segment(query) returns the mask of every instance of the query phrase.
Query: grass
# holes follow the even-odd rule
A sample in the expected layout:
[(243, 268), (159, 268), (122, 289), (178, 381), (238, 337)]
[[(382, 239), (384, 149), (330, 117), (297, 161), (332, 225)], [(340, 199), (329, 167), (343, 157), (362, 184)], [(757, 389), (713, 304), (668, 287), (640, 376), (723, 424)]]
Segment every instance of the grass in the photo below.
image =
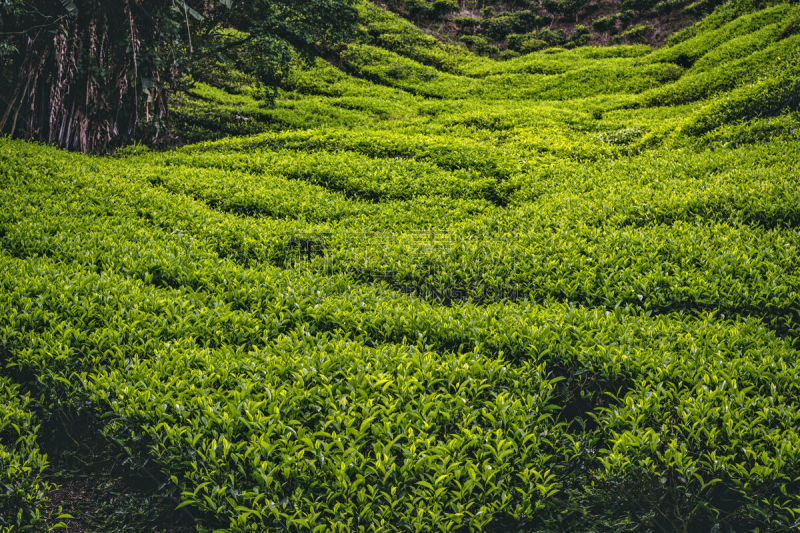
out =
[[(364, 32), (336, 63), (298, 64), (270, 107), (241, 74), (229, 76), (245, 85), (196, 83), (175, 110), (176, 126), (193, 143), (161, 153), (132, 146), (110, 157), (81, 156), (15, 140), (0, 139), (0, 352), (3, 364), (0, 399), (0, 527), (23, 530), (53, 528), (59, 500), (84, 528), (129, 530), (179, 518), (198, 530), (425, 531), (792, 531), (800, 519), (799, 355), (800, 275), (798, 107), (796, 5), (781, 3), (761, 9), (727, 5), (659, 50), (643, 46), (553, 48), (499, 62), (436, 41), (389, 14), (362, 7)], [(90, 474), (104, 479), (102, 496), (81, 481)], [(90, 448), (69, 444), (79, 425)]]

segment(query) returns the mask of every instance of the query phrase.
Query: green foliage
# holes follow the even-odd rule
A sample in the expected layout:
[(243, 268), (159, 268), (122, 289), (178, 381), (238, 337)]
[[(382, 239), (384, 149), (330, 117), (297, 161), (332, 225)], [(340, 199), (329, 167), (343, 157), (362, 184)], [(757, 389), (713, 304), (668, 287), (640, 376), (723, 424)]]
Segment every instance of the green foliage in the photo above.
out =
[(800, 62), (796, 59), (791, 63), (785, 65), (768, 77), (737, 89), (705, 105), (682, 126), (681, 133), (689, 135), (702, 134), (726, 124), (736, 121), (776, 115), (789, 111), (800, 111)]
[[(567, 47), (589, 33), (523, 30), (507, 38), (523, 54), (500, 62), (439, 41), (385, 10), (361, 3), (361, 37), (329, 61), (306, 62), (294, 52), (286, 83), (272, 95), (265, 94), (246, 65), (214, 60), (173, 111), (195, 144), (165, 152), (131, 147), (108, 158), (77, 155), (11, 139), (0, 139), (0, 342), (4, 375), (0, 397), (0, 463), (14, 500), (0, 499), (2, 525), (35, 527), (44, 459), (36, 450), (32, 398), (44, 416), (56, 409), (86, 413), (128, 459), (148, 463), (208, 529), (239, 531), (792, 531), (800, 519), (800, 343), (800, 196), (795, 171), (800, 166), (796, 7), (785, 3), (731, 18), (727, 8), (672, 46)], [(247, 38), (243, 32), (209, 35), (219, 43)], [(472, 43), (490, 46), (478, 33)]]
[(623, 0), (620, 5), (621, 9), (626, 10), (647, 11), (652, 9), (656, 7), (660, 0)]
[(559, 46), (565, 43), (567, 39), (566, 34), (563, 29), (554, 30), (548, 29), (544, 29), (537, 32), (538, 38), (544, 41), (551, 46)]
[[(569, 38), (569, 46), (582, 46), (595, 42), (608, 42), (608, 36), (626, 30), (632, 23), (640, 30), (617, 42), (647, 42), (658, 46), (671, 33), (703, 17), (720, 5), (737, 16), (766, 6), (771, 0), (625, 0), (621, 1), (601, 0), (513, 0), (509, 1), (487, 0), (479, 3), (473, 0), (450, 1), (414, 0), (389, 0), (377, 3), (423, 26), (427, 32), (432, 33), (449, 42), (472, 36), (484, 37), (500, 50), (516, 50), (509, 40), (509, 36), (529, 33), (538, 30), (563, 30), (566, 35), (580, 34), (583, 38)], [(477, 53), (494, 56), (499, 53), (493, 49), (469, 48)], [(644, 33), (640, 28), (654, 28)], [(503, 57), (510, 57), (515, 54), (506, 53)], [(565, 40), (552, 46), (565, 44)], [(615, 10), (620, 12), (607, 15)]]
[(459, 28), (462, 32), (467, 33), (471, 33), (477, 29), (481, 25), (481, 20), (477, 18), (466, 16), (461, 17), (454, 17), (452, 20)]
[(531, 33), (527, 34), (509, 34), (507, 40), (509, 48), (524, 54), (537, 51), (546, 48), (549, 44), (545, 41), (538, 38), (536, 33)]
[(470, 50), (478, 54), (491, 55), (499, 53), (499, 49), (495, 45), (490, 45), (488, 41), (485, 37), (477, 35), (465, 35), (460, 37), (460, 41), (466, 45)]
[(765, 26), (776, 23), (785, 18), (791, 17), (791, 13), (797, 10), (785, 2), (771, 8), (752, 12), (731, 20), (721, 19), (712, 16), (705, 19), (682, 34), (677, 34), (675, 38), (675, 45), (663, 48), (652, 56), (653, 60), (662, 61), (676, 61), (682, 59), (692, 64), (696, 59), (732, 39), (755, 32)]
[(510, 33), (517, 33), (526, 32), (538, 27), (544, 26), (551, 20), (542, 15), (536, 14), (528, 10), (523, 10), (504, 14), (489, 18), (481, 22), (481, 26), (485, 28), (487, 36), (491, 39), (497, 41), (503, 41)]
[(359, 18), (369, 38), (366, 43), (386, 48), (427, 65), (449, 72), (457, 72), (462, 63), (473, 61), (474, 57), (467, 53), (462, 48), (446, 44), (440, 40), (422, 31), (407, 21), (391, 13), (379, 8), (370, 2), (363, 2), (358, 5)]
[(589, 2), (586, 0), (543, 0), (542, 4), (548, 11), (553, 12), (565, 17), (575, 14)]
[(458, 10), (459, 6), (457, 0), (406, 0), (405, 7), (411, 17), (417, 20), (423, 20), (436, 19), (450, 13)]
[(588, 45), (590, 41), (592, 36), (590, 30), (585, 26), (581, 25), (577, 25), (574, 29), (570, 37), (569, 41), (572, 46), (583, 46)]
[(279, 0), (256, 0), (248, 2), (231, 2), (231, 9), (220, 8), (208, 22), (215, 25), (225, 24), (248, 34), (250, 40), (243, 50), (244, 57), (239, 58), (236, 64), (243, 71), (247, 65), (266, 85), (275, 85), (283, 76), (274, 76), (275, 67), (265, 70), (257, 62), (265, 60), (285, 66), (291, 60), (291, 52), (297, 52), (307, 57), (330, 54), (338, 44), (351, 38), (354, 26), (357, 22), (357, 13), (354, 0), (305, 0), (301, 1)]
[(612, 33), (616, 31), (617, 23), (617, 17), (610, 15), (611, 16), (606, 16), (595, 19), (592, 22), (592, 27), (597, 31), (603, 33)]
[[(0, 378), (0, 531), (34, 531), (42, 527), (47, 516), (44, 512), (45, 494), (50, 487), (43, 479), (42, 475), (47, 465), (46, 457), (38, 450), (37, 439), (38, 427), (32, 413), (28, 408), (31, 401), (29, 397), (20, 393), (19, 388), (4, 378)], [(9, 312), (7, 306), (3, 312)]]
[(742, 58), (736, 58), (726, 63), (719, 63), (709, 69), (691, 70), (673, 84), (656, 88), (641, 95), (642, 105), (673, 105), (701, 100), (723, 91), (729, 91), (737, 87), (754, 82), (759, 78), (766, 75), (784, 62), (786, 58), (793, 57), (800, 49), (800, 34), (779, 41)]
[(640, 43), (645, 41), (649, 35), (651, 35), (654, 29), (651, 25), (640, 25), (628, 29), (614, 37), (613, 41), (620, 43), (624, 42), (631, 43)]
[[(284, 80), (294, 53), (307, 57), (331, 54), (336, 45), (350, 37), (358, 17), (352, 0), (205, 1), (202, 6), (163, 0), (105, 3), (87, 1), (17, 0), (0, 4), (0, 73), (0, 131), (84, 152), (105, 152), (118, 145), (137, 140), (160, 141), (166, 134), (170, 94), (177, 88), (181, 76), (190, 72), (196, 44), (199, 52), (198, 74), (217, 79), (222, 64), (252, 76), (267, 87), (274, 87)], [(234, 27), (239, 33), (226, 30)]]

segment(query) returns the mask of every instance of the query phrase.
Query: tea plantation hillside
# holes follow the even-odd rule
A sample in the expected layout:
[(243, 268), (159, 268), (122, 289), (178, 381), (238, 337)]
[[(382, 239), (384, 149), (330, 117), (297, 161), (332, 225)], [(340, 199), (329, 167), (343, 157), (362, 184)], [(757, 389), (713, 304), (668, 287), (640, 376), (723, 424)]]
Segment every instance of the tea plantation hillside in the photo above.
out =
[[(552, 48), (500, 62), (440, 42), (370, 2), (359, 5), (363, 33), (332, 62), (299, 63), (271, 106), (244, 74), (228, 71), (196, 83), (172, 113), (176, 127), (192, 144), (159, 153), (136, 145), (106, 157), (73, 154), (18, 140), (0, 139), (0, 531), (42, 531), (62, 522), (74, 531), (175, 531), (171, 517), (159, 526), (146, 522), (166, 506), (174, 519), (202, 531), (525, 531), (790, 532), (800, 528), (800, 84), (800, 6), (791, 2), (727, 2), (660, 48), (635, 46)], [(53, 461), (54, 441), (60, 449), (100, 442), (109, 462), (135, 471), (154, 482), (137, 515), (119, 511), (132, 503), (120, 500), (89, 518), (68, 515)]]
[(411, 20), (425, 30), (448, 40), (461, 42), (477, 53), (507, 58), (556, 45), (577, 46), (589, 44), (626, 44), (637, 43), (660, 44), (673, 32), (689, 26), (725, 2), (721, 0), (462, 0), (375, 0), (375, 4), (385, 7)]

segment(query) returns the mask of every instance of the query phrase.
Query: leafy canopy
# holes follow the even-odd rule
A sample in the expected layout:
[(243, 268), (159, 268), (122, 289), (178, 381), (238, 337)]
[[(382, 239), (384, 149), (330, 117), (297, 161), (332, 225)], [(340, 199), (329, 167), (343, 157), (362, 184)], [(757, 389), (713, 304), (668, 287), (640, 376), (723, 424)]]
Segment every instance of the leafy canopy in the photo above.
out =
[(294, 48), (306, 57), (326, 53), (351, 30), (357, 19), (352, 0), (251, 1), (221, 0), (188, 1), (160, 0), (93, 1), (87, 0), (10, 0), (0, 3), (0, 131), (86, 152), (99, 152), (135, 139), (157, 140), (165, 136), (170, 96), (176, 92), (181, 74), (191, 73), (192, 57), (200, 52), (220, 55), (221, 50), (210, 37), (219, 28), (233, 28), (247, 33), (242, 39), (225, 42), (226, 58), (247, 68), (261, 82), (272, 87), (284, 77)]

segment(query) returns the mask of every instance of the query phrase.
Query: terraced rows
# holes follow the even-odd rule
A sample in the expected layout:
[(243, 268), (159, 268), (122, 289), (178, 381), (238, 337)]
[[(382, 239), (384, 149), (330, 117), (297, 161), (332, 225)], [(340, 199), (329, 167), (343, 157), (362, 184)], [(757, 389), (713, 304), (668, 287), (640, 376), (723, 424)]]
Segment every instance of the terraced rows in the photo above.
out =
[[(240, 531), (556, 530), (561, 529), (700, 531), (723, 528), (789, 531), (800, 521), (799, 345), (798, 118), (795, 6), (782, 3), (745, 15), (727, 6), (662, 50), (634, 47), (546, 51), (499, 63), (419, 39), (390, 49), (379, 36), (412, 31), (392, 17), (363, 7), (364, 24), (374, 39), (349, 48), (340, 69), (321, 63), (299, 69), (273, 109), (264, 109), (245, 87), (239, 95), (201, 84), (177, 117), (204, 112), (223, 126), (214, 134), (249, 133), (159, 153), (123, 151), (108, 159), (68, 154), (18, 141), (0, 139), (0, 340), (4, 376), (0, 385), (0, 528), (24, 528), (41, 524), (41, 495), (47, 491), (45, 458), (37, 450), (35, 426), (56, 408), (79, 412), (95, 420), (101, 437), (120, 444), (132, 459), (155, 465), (203, 527)], [(750, 67), (756, 62), (777, 73), (765, 79)]]

